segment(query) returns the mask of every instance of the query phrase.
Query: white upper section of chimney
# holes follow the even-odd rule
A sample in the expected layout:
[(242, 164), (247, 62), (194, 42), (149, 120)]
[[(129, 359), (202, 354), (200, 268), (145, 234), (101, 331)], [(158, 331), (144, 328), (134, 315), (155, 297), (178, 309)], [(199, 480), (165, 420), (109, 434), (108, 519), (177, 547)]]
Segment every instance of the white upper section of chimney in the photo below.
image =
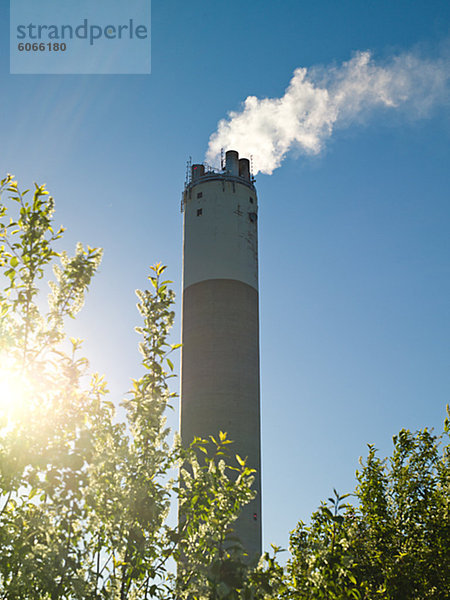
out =
[(194, 182), (185, 190), (184, 205), (184, 241), (183, 290), (192, 284), (211, 279), (227, 279), (238, 280), (258, 289), (257, 228), (257, 198), (255, 190), (247, 185), (220, 176), (211, 180)]

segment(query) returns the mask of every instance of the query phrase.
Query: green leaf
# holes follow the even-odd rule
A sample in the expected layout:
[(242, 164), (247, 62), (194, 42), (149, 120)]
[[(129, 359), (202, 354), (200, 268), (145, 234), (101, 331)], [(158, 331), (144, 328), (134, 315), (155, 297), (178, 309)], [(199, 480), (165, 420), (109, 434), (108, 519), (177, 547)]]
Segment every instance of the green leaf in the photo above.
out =
[(245, 466), (246, 462), (246, 461), (241, 458), (237, 453), (235, 456), (238, 463), (243, 467)]

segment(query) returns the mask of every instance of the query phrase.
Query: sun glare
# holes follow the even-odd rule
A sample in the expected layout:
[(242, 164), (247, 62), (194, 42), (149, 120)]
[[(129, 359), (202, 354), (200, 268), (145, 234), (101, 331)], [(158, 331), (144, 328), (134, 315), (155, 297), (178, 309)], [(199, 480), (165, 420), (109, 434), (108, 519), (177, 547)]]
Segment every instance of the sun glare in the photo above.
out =
[(13, 418), (24, 411), (25, 407), (26, 387), (15, 366), (11, 362), (3, 356), (0, 359), (0, 416), (5, 424), (4, 418), (8, 422), (10, 418)]
[(0, 371), (0, 404), (3, 409), (15, 404), (18, 400), (20, 395), (20, 391), (17, 386), (12, 377), (9, 377), (8, 374)]

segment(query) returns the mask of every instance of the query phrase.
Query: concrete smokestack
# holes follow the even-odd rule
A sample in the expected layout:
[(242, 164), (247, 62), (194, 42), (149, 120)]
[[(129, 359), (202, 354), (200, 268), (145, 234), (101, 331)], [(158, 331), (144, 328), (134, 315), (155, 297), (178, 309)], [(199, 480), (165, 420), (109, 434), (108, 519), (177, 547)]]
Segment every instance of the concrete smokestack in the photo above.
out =
[(238, 176), (239, 174), (239, 157), (238, 152), (232, 150), (228, 150), (225, 155), (225, 169), (227, 173), (231, 175)]
[(244, 158), (240, 158), (242, 159), (239, 159), (239, 176), (244, 178), (245, 179), (250, 180), (250, 163), (249, 159)]
[(250, 556), (261, 555), (261, 485), (258, 283), (257, 214), (257, 196), (255, 187), (250, 178), (248, 160), (239, 158), (237, 151), (227, 151), (224, 171), (204, 171), (194, 164), (191, 180), (187, 183), (183, 196), (184, 222), (181, 398), (181, 434), (183, 443), (189, 444), (195, 436), (206, 438), (210, 435), (217, 436), (220, 430), (225, 431), (234, 443), (230, 448), (234, 453), (247, 458), (247, 465), (257, 470), (255, 485), (257, 498), (246, 507), (235, 525), (235, 532)]

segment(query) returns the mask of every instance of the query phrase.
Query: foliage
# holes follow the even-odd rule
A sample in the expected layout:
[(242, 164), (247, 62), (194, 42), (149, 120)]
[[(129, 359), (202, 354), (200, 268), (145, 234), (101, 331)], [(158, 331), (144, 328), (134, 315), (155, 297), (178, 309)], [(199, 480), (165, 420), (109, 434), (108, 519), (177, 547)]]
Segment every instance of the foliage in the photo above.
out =
[(213, 437), (212, 455), (208, 450), (206, 440), (196, 439), (190, 450), (190, 459), (181, 471), (181, 488), (177, 490), (179, 494), (179, 512), (180, 528), (177, 538), (177, 561), (179, 565), (177, 575), (177, 596), (180, 600), (192, 598), (236, 599), (241, 597), (241, 593), (246, 584), (246, 577), (249, 570), (244, 549), (233, 535), (230, 519), (230, 515), (238, 517), (240, 508), (254, 497), (251, 487), (254, 470), (247, 467), (244, 461), (238, 457), (238, 466), (233, 467), (225, 462), (227, 446), (231, 443), (224, 432), (220, 432), (217, 440)]
[(437, 436), (426, 429), (413, 433), (404, 429), (394, 439), (394, 450), (391, 459), (380, 460), (373, 445), (369, 445), (368, 458), (357, 475), (358, 483), (355, 493), (355, 505), (340, 503), (348, 495), (329, 498), (330, 505), (323, 505), (312, 515), (310, 527), (301, 522), (291, 535), (291, 549), (292, 557), (287, 566), (287, 577), (284, 583), (282, 598), (316, 598), (339, 599), (343, 598), (422, 600), (447, 598), (450, 587), (450, 531), (449, 508), (450, 503), (449, 420), (445, 420), (443, 436)]
[(311, 524), (308, 528), (301, 521), (291, 535), (290, 546), (292, 557), (287, 566), (288, 579), (285, 594), (286, 598), (315, 598), (319, 599), (360, 598), (360, 587), (353, 573), (355, 561), (351, 551), (351, 527), (346, 526), (345, 517), (341, 513), (347, 506), (341, 503), (348, 495), (340, 496), (335, 490), (335, 497), (329, 499), (331, 507), (323, 503), (318, 510), (312, 515)]
[(437, 436), (425, 429), (414, 434), (407, 430), (402, 430), (394, 439), (394, 452), (388, 462), (379, 459), (373, 446), (369, 446), (369, 455), (361, 472), (357, 474), (358, 482), (357, 495), (361, 503), (357, 513), (358, 523), (354, 545), (358, 566), (358, 576), (367, 582), (369, 597), (373, 597), (377, 590), (381, 590), (385, 598), (425, 599), (444, 598), (450, 587), (450, 458), (448, 441), (449, 423), (446, 418), (443, 436)]

